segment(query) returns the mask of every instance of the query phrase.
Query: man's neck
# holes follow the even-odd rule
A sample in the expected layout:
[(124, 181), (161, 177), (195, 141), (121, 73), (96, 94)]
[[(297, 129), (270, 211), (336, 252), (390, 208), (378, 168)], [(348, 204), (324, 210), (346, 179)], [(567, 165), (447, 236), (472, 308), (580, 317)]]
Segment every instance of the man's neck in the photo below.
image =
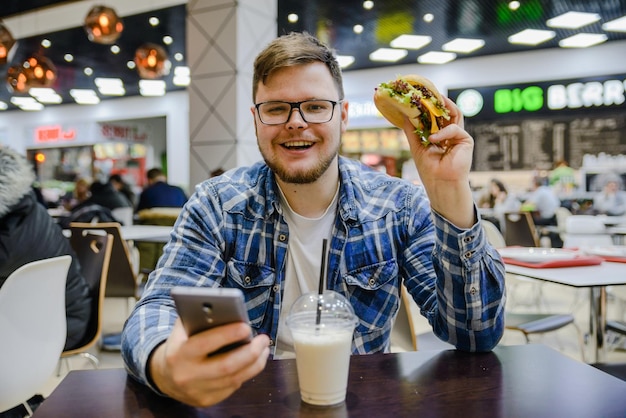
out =
[(332, 201), (336, 193), (339, 183), (338, 165), (335, 163), (329, 167), (327, 171), (316, 181), (313, 183), (302, 184), (286, 183), (277, 178), (278, 184), (292, 210), (302, 216), (310, 218), (316, 218), (322, 215), (326, 210)]

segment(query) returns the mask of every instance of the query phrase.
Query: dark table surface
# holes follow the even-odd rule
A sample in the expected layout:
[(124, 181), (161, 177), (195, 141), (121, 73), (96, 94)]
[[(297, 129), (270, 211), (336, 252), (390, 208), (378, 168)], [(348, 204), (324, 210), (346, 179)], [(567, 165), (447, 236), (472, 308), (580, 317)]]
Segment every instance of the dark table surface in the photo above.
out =
[(331, 408), (313, 407), (300, 402), (295, 364), (294, 360), (269, 361), (265, 370), (228, 399), (211, 408), (196, 409), (157, 395), (128, 377), (123, 369), (84, 370), (71, 372), (35, 412), (34, 418), (111, 417), (421, 417), (482, 417), (551, 417), (626, 417), (626, 382), (563, 355), (546, 346), (530, 344), (521, 346), (499, 346), (492, 353), (470, 354), (452, 350), (352, 356), (346, 403)]

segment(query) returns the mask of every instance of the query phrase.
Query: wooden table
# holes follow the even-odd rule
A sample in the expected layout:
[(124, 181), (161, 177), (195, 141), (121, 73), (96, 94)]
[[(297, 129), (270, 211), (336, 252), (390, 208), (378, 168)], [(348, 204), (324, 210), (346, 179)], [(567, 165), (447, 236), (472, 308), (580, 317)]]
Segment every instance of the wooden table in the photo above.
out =
[(569, 286), (581, 288), (586, 287), (590, 288), (590, 318), (591, 340), (594, 345), (595, 357), (595, 362), (601, 362), (604, 358), (604, 337), (606, 325), (606, 286), (626, 284), (626, 263), (610, 262), (605, 261), (598, 265), (557, 268), (535, 268), (523, 267), (505, 263), (506, 272), (522, 276)]
[(34, 418), (85, 417), (118, 418), (125, 417), (273, 417), (478, 417), (482, 418), (513, 417), (623, 418), (626, 414), (626, 382), (565, 356), (546, 346), (530, 344), (521, 346), (499, 346), (492, 353), (471, 354), (450, 350), (352, 356), (346, 403), (327, 409), (302, 404), (299, 397), (295, 360), (269, 361), (264, 371), (225, 401), (211, 408), (197, 409), (157, 395), (128, 377), (123, 369), (72, 371), (34, 414)]

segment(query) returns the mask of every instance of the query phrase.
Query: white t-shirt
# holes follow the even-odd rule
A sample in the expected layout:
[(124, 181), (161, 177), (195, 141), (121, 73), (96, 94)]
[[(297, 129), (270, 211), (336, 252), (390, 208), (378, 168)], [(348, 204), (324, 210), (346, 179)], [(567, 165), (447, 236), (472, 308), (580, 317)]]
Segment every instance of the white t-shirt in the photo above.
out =
[(289, 227), (289, 238), (284, 290), (282, 299), (275, 354), (274, 358), (278, 359), (291, 358), (295, 357), (291, 335), (285, 325), (285, 321), (291, 307), (297, 298), (305, 293), (318, 291), (322, 256), (323, 239), (330, 240), (337, 210), (338, 192), (338, 187), (334, 197), (324, 214), (317, 218), (307, 218), (296, 213), (289, 205), (281, 190), (280, 201), (286, 221)]

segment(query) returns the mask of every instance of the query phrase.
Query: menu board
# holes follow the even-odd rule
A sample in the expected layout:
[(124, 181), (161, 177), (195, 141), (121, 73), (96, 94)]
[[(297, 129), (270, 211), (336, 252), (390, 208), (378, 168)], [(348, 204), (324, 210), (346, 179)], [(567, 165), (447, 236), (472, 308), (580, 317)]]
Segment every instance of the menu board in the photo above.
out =
[(490, 121), (466, 119), (465, 124), (466, 130), (473, 136), (475, 143), (473, 170), (480, 171), (551, 169), (557, 160), (564, 159), (575, 169), (580, 168), (585, 154), (596, 155), (601, 152), (611, 155), (626, 154), (626, 116), (625, 112), (613, 113), (598, 112), (587, 115), (563, 115), (547, 117), (508, 119), (504, 118)]

